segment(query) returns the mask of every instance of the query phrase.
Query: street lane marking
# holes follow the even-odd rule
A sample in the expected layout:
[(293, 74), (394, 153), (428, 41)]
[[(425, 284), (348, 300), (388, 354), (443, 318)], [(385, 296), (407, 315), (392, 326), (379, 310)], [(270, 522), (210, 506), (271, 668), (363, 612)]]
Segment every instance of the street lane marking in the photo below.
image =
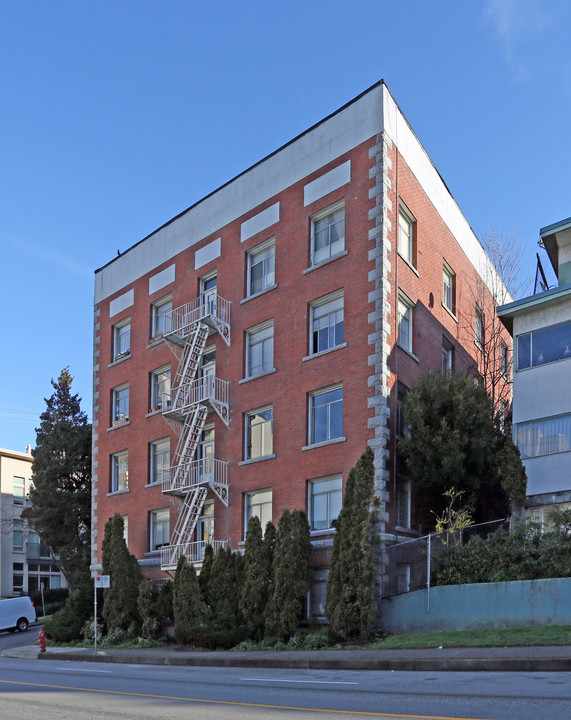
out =
[(328, 684), (353, 685), (358, 685), (358, 682), (340, 681), (329, 681), (307, 680), (276, 679), (272, 678), (240, 678), (238, 679), (246, 681), (267, 682), (299, 683)]
[(96, 670), (82, 669), (63, 667), (58, 667), (60, 668), (56, 668), (56, 670), (61, 670), (67, 672), (73, 672), (96, 673), (104, 673), (111, 674), (112, 672), (113, 671), (105, 670)]
[(112, 690), (85, 688), (5, 680), (0, 680), (0, 684), (16, 685), (30, 687), (36, 687), (93, 693), (119, 695), (124, 696), (183, 701), (196, 703), (213, 704), (218, 704), (232, 706), (287, 710), (294, 710), (314, 712), (333, 713), (343, 715), (353, 715), (388, 718), (406, 718), (414, 720), (490, 720), (490, 718), (466, 718), (460, 717), (389, 713), (366, 711), (300, 707), (256, 703), (252, 703), (171, 696)]

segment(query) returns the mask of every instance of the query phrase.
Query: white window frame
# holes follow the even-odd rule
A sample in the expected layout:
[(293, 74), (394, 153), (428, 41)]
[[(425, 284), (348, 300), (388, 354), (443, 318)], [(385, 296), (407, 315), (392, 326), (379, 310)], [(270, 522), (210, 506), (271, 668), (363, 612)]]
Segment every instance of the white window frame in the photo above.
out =
[(17, 506), (23, 506), (25, 503), (26, 492), (25, 491), (25, 484), (26, 486), (25, 478), (20, 476), (13, 476), (13, 504)]
[(159, 551), (161, 547), (169, 545), (170, 537), (170, 511), (168, 507), (149, 511), (149, 552), (155, 552)]
[[(340, 347), (344, 345), (344, 291), (340, 290), (310, 302), (309, 325), (309, 356), (316, 355)], [(319, 332), (326, 326), (327, 328), (327, 337), (326, 346), (320, 349), (320, 337)], [(317, 338), (314, 333), (318, 333)]]
[(127, 317), (113, 326), (113, 359), (114, 361), (127, 356), (130, 354), (130, 338), (131, 318)]
[[(310, 219), (311, 225), (310, 237), (311, 257), (311, 265), (318, 265), (338, 256), (345, 251), (345, 227), (346, 223), (345, 204), (345, 200), (342, 199), (312, 215)], [(343, 218), (342, 218), (343, 227), (341, 235), (339, 239), (332, 241), (330, 236), (332, 224), (324, 226), (329, 228), (327, 244), (322, 247), (327, 248), (327, 252), (323, 253), (324, 257), (317, 257), (319, 251), (316, 250), (316, 236), (323, 228), (317, 228), (321, 221), (333, 216), (343, 210)], [(332, 248), (334, 243), (339, 245), (333, 253)], [(341, 219), (338, 219), (335, 224), (340, 223)]]
[[(151, 372), (151, 399), (150, 397), (151, 412), (161, 410), (163, 406), (163, 397), (165, 394), (170, 395), (171, 387), (171, 367), (169, 363)], [(162, 381), (158, 379), (161, 375), (165, 375), (165, 377)]]
[[(273, 425), (274, 421), (273, 414), (273, 405), (267, 405), (245, 413), (245, 439), (244, 454), (245, 460), (256, 460), (269, 457), (273, 457)], [(260, 446), (261, 449), (260, 454), (252, 455), (252, 451), (254, 444), (251, 440), (253, 429), (256, 428), (255, 433), (258, 434), (257, 427), (261, 427)], [(270, 416), (258, 421), (255, 419), (263, 413), (266, 414), (270, 413)]]
[[(270, 320), (253, 327), (246, 331), (246, 340), (245, 377), (249, 378), (264, 374), (274, 370), (274, 321)], [(262, 360), (261, 365), (253, 365), (252, 360), (252, 351), (257, 345), (261, 345)]]
[(262, 533), (264, 534), (267, 522), (273, 519), (273, 491), (271, 487), (246, 492), (244, 496), (244, 538), (246, 538), (248, 523), (252, 515), (256, 515), (260, 520), (262, 528)]
[[(311, 531), (326, 531), (334, 529), (334, 523), (338, 516), (342, 506), (342, 496), (343, 484), (341, 475), (333, 475), (331, 476), (312, 480), (308, 482), (308, 518)], [(316, 499), (323, 499), (326, 505), (325, 512), (325, 525), (316, 528), (316, 522), (322, 522), (316, 518)]]
[(414, 252), (416, 220), (412, 214), (401, 201), (399, 205), (398, 245), (398, 253), (410, 266), (415, 267), (415, 256)]
[(321, 619), (325, 618), (326, 592), (327, 583), (329, 572), (328, 567), (314, 569), (312, 582), (310, 587), (308, 607), (309, 615), (309, 619), (314, 618)]
[(454, 346), (447, 338), (443, 336), (442, 341), (442, 369), (442, 375), (446, 375), (452, 372), (453, 366)]
[[(12, 551), (16, 553), (24, 552), (25, 538), (25, 525), (23, 520), (19, 518), (15, 518), (12, 522)], [(16, 538), (17, 536), (21, 537), (21, 542), (17, 543)]]
[(112, 425), (116, 425), (128, 422), (129, 418), (129, 383), (123, 383), (123, 384), (112, 389)]
[(546, 417), (518, 423), (514, 427), (514, 438), (523, 460), (571, 451), (571, 413), (561, 414), (561, 415)]
[[(275, 279), (275, 238), (271, 238), (247, 251), (247, 297), (252, 297), (260, 294), (276, 286)], [(261, 270), (262, 268), (261, 285), (259, 289), (254, 289), (253, 276), (253, 272), (261, 263)]]
[[(413, 353), (414, 311), (414, 303), (403, 293), (399, 290), (398, 299), (398, 323), (397, 344), (406, 351), (411, 354)], [(406, 335), (403, 331), (405, 327), (404, 320), (406, 320), (406, 324), (407, 330)]]
[(447, 310), (452, 314), (455, 315), (455, 273), (445, 261), (443, 267), (443, 290), (442, 303)]
[(111, 493), (124, 491), (128, 490), (128, 450), (124, 450), (111, 455)]
[(500, 374), (509, 381), (509, 349), (507, 344), (504, 340), (500, 340)]
[(165, 437), (149, 443), (149, 485), (161, 484), (163, 479), (163, 474), (170, 466), (170, 437)]
[[(333, 442), (344, 439), (343, 432), (343, 384), (338, 384), (312, 391), (309, 395), (309, 445), (319, 445), (323, 443)], [(325, 408), (327, 429), (325, 438), (321, 439), (316, 439), (315, 432), (315, 415), (318, 408)], [(332, 411), (336, 411), (340, 407), (341, 417), (341, 427), (339, 435), (333, 435)], [(326, 403), (316, 404), (323, 396), (341, 389), (341, 397), (332, 400)]]
[(152, 339), (157, 339), (162, 337), (171, 330), (172, 324), (172, 318), (165, 318), (166, 314), (172, 312), (172, 293), (152, 303)]
[(484, 310), (477, 305), (475, 307), (475, 318), (474, 337), (474, 341), (477, 347), (482, 351), (484, 350)]

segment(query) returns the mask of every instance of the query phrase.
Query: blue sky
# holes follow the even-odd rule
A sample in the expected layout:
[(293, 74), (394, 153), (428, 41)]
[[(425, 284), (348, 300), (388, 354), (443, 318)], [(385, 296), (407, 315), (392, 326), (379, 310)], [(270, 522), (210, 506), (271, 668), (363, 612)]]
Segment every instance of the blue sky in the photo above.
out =
[(38, 417), (52, 391), (50, 381), (69, 365), (84, 408), (91, 416), (93, 272), (178, 213), (383, 78), (479, 237), (488, 232), (517, 233), (524, 250), (523, 274), (533, 275), (539, 228), (570, 216), (568, 169), (571, 165), (569, 118), (571, 114), (571, 57), (567, 50), (571, 19), (571, 4), (563, 0), (409, 0), (269, 2), (111, 0), (31, 0), (25, 3), (0, 2), (0, 277), (2, 340), (0, 351), (0, 447), (21, 450), (34, 443)]

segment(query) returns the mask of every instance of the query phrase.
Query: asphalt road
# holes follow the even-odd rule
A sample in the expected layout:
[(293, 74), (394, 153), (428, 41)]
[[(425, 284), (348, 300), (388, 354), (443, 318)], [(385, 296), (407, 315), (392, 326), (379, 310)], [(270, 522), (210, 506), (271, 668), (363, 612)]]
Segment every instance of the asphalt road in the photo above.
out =
[(15, 632), (11, 633), (7, 631), (0, 631), (0, 652), (5, 649), (27, 645), (32, 645), (37, 644), (38, 639), (38, 635), (42, 625), (34, 625), (24, 632)]
[(190, 720), (228, 718), (235, 720), (262, 718), (327, 718), (358, 717), (477, 718), (483, 720), (571, 719), (571, 673), (463, 673), (311, 671), (229, 668), (199, 668), (129, 665), (103, 665), (98, 663), (25, 660), (0, 658), (0, 719), (5, 720), (27, 720), (40, 717), (44, 720), (130, 719)]

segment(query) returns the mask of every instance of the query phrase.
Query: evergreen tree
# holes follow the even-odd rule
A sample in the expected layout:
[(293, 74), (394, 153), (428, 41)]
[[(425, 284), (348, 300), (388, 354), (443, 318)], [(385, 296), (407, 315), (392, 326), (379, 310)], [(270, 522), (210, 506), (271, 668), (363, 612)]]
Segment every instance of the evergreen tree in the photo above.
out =
[(30, 506), (23, 511), (22, 515), (54, 553), (59, 556), (62, 570), (72, 588), (79, 585), (89, 577), (91, 508), (91, 426), (87, 421), (87, 417), (80, 407), (80, 397), (71, 394), (72, 377), (67, 367), (61, 371), (58, 381), (51, 380), (54, 391), (50, 398), (45, 399), (47, 409), (40, 415), (40, 426), (36, 431), (36, 447), (33, 452), (32, 477), (33, 486), (30, 490)]
[(206, 545), (204, 555), (202, 566), (198, 579), (202, 599), (209, 608), (211, 605), (209, 594), (210, 581), (214, 556), (213, 546), (210, 543)]
[(175, 636), (178, 642), (190, 645), (194, 640), (195, 632), (203, 623), (208, 614), (208, 609), (201, 598), (199, 585), (194, 566), (188, 563), (185, 556), (181, 555), (177, 565), (173, 587), (173, 608)]
[(510, 510), (510, 499), (523, 500), (526, 493), (526, 476), (518, 451), (511, 440), (500, 431), (492, 402), (479, 379), (459, 374), (428, 375), (420, 379), (408, 392), (404, 405), (404, 415), (409, 431), (398, 443), (398, 453), (405, 460), (407, 474), (414, 486), (415, 519), (426, 532), (434, 528), (434, 515), (441, 516), (446, 506), (445, 492), (452, 488), (465, 493), (465, 500), (473, 509), (474, 523), (506, 517)]
[(211, 570), (208, 593), (211, 603), (213, 624), (225, 628), (233, 628), (244, 623), (239, 609), (240, 583), (242, 571), (242, 557), (232, 552), (230, 548), (220, 547), (215, 554)]
[(262, 528), (258, 516), (252, 515), (248, 523), (244, 556), (244, 581), (242, 585), (240, 597), (240, 609), (248, 628), (249, 636), (254, 639), (261, 639), (264, 631), (265, 613), (270, 587), (270, 580), (272, 569), (269, 553), (262, 537)]
[(375, 600), (374, 589), (377, 574), (375, 561), (373, 524), (371, 520), (371, 506), (374, 490), (374, 476), (373, 453), (368, 446), (358, 462), (351, 470), (348, 476), (342, 508), (337, 520), (327, 584), (326, 616), (334, 632), (344, 638), (363, 636), (369, 632), (372, 626), (377, 608)]
[(266, 619), (266, 635), (276, 636), (286, 640), (294, 634), (302, 617), (305, 599), (310, 585), (312, 574), (310, 566), (312, 551), (309, 527), (305, 513), (299, 509), (291, 513), (286, 509), (279, 520), (276, 538), (273, 579), (273, 594), (267, 606)]
[(140, 619), (138, 608), (139, 587), (141, 580), (141, 576), (137, 560), (128, 550), (124, 537), (124, 521), (118, 512), (105, 523), (104, 538), (102, 544), (102, 556), (103, 574), (110, 576), (110, 588), (104, 591), (104, 601), (102, 613), (108, 631), (119, 630), (127, 632), (131, 635), (135, 635), (138, 630)]

